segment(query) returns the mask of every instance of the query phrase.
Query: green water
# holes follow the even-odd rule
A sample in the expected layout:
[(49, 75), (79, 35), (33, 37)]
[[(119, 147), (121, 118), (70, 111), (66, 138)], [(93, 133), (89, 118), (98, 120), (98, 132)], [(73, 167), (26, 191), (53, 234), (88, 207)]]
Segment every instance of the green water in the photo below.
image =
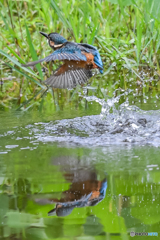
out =
[[(160, 162), (160, 148), (158, 148), (146, 145), (142, 146), (126, 145), (109, 145), (105, 147), (91, 147), (72, 146), (66, 143), (59, 143), (34, 141), (35, 132), (28, 130), (33, 122), (37, 126), (40, 121), (47, 122), (63, 117), (61, 116), (44, 116), (31, 113), (27, 114), (15, 113), (1, 113), (0, 139), (0, 239), (25, 239), (29, 240), (44, 239), (132, 239), (129, 232), (156, 232), (160, 235), (160, 172), (159, 168)], [(92, 193), (99, 193), (102, 182), (106, 177), (107, 187), (104, 198), (94, 206), (88, 206), (74, 207), (59, 216), (55, 215), (49, 217), (47, 213), (56, 208), (56, 203), (69, 201), (71, 206), (77, 199), (83, 200)], [(141, 239), (138, 236), (133, 239)], [(143, 239), (148, 237), (141, 237)]]

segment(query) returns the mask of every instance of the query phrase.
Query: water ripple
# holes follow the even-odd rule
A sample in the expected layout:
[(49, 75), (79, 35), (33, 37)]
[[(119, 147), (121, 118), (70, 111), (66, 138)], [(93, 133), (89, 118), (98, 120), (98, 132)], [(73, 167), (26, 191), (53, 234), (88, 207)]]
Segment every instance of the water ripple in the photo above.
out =
[(36, 141), (47, 142), (59, 142), (67, 144), (71, 144), (87, 146), (105, 146), (111, 144), (135, 144), (144, 145), (148, 144), (158, 147), (160, 146), (160, 111), (143, 111), (138, 108), (134, 106), (126, 106), (122, 105), (118, 111), (112, 113), (105, 116), (100, 115), (92, 116), (79, 117), (72, 119), (66, 119), (54, 122), (37, 124), (31, 127), (34, 132), (34, 136), (36, 139)]
[[(144, 111), (135, 106), (130, 106), (127, 101), (116, 108), (115, 106), (117, 99), (108, 99), (107, 102), (103, 101), (101, 102), (102, 106), (102, 110), (100, 115), (95, 115), (89, 116), (79, 117), (72, 119), (65, 119), (57, 121), (53, 121), (46, 123), (40, 122), (32, 124), (27, 125), (24, 127), (18, 127), (13, 130), (15, 131), (8, 131), (3, 134), (3, 137), (9, 137), (8, 143), (4, 148), (10, 149), (19, 147), (21, 150), (27, 148), (32, 150), (33, 149), (41, 142), (45, 143), (50, 142), (55, 142), (62, 143), (66, 145), (78, 145), (91, 147), (96, 146), (119, 145), (134, 145), (132, 144), (141, 145), (151, 145), (156, 147), (160, 147), (160, 111)], [(3, 148), (2, 154), (7, 152)]]

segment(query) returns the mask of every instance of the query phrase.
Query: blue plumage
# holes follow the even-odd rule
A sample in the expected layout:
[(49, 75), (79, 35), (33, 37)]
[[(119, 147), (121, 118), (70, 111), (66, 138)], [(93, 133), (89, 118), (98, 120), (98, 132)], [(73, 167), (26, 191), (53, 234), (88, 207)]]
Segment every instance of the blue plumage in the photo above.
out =
[(99, 191), (100, 192), (100, 196), (103, 197), (105, 197), (106, 192), (107, 188), (107, 181), (105, 178), (102, 183), (102, 185)]
[(92, 53), (94, 57), (94, 61), (99, 68), (100, 68), (99, 70), (102, 75), (103, 73), (103, 64), (99, 53), (96, 47), (93, 46), (88, 44), (78, 44), (79, 47), (80, 45), (80, 49), (85, 51), (89, 53)]
[[(62, 36), (57, 33), (49, 33), (51, 34), (47, 35), (47, 38), (50, 38), (52, 40), (53, 39), (55, 44), (58, 44), (56, 45), (61, 44), (67, 42), (67, 40)], [(45, 34), (41, 32), (40, 33), (46, 37), (46, 34)]]
[(102, 75), (103, 73), (103, 65), (100, 55), (98, 51), (97, 50), (94, 56), (94, 61), (96, 64), (100, 69), (99, 70)]
[(52, 60), (72, 60), (85, 61), (87, 60), (85, 55), (82, 54), (80, 48), (78, 48), (78, 46), (73, 43), (68, 43), (62, 48), (58, 49), (53, 52), (52, 54), (45, 58), (45, 61), (47, 61), (47, 58), (50, 56), (52, 56)]

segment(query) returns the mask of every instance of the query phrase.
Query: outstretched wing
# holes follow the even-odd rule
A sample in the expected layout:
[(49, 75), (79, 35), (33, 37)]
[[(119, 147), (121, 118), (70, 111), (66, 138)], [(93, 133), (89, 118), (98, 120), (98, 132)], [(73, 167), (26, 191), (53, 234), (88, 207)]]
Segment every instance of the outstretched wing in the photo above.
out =
[(66, 89), (66, 88), (70, 89), (74, 88), (78, 85), (80, 85), (85, 83), (89, 80), (88, 79), (92, 77), (92, 71), (83, 67), (82, 64), (72, 64), (75, 62), (73, 61), (72, 60), (70, 66), (68, 63), (69, 61), (66, 62), (60, 67), (55, 71), (53, 75), (43, 82), (47, 85), (54, 88), (59, 88)]
[(81, 49), (76, 44), (68, 42), (66, 45), (59, 49), (53, 52), (53, 53), (46, 57), (42, 59), (32, 62), (25, 64), (21, 65), (25, 67), (33, 66), (37, 64), (45, 61), (46, 62), (57, 60), (61, 61), (66, 60), (83, 61), (87, 61), (86, 56), (81, 53)]

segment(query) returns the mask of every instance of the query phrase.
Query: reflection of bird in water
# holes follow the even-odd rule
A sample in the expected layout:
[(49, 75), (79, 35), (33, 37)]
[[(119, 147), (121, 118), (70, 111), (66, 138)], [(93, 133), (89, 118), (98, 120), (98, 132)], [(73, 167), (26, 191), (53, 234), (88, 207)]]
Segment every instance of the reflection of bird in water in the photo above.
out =
[[(62, 173), (66, 181), (71, 183), (71, 184), (68, 190), (61, 192), (61, 196), (59, 193), (54, 193), (54, 197), (49, 197), (44, 195), (40, 198), (36, 198), (36, 202), (40, 204), (51, 204), (55, 203), (56, 204), (55, 208), (51, 210), (48, 214), (50, 216), (54, 215), (61, 216), (66, 216), (70, 214), (74, 208), (79, 208), (89, 206), (95, 206), (104, 199), (106, 193), (107, 185), (107, 181), (106, 177), (103, 181), (99, 181), (97, 175), (96, 171), (91, 165), (90, 161), (84, 163), (81, 159), (68, 156), (61, 156), (53, 159), (52, 165), (59, 166)], [(53, 192), (52, 195), (53, 196)]]
[(69, 202), (65, 202), (61, 203), (59, 201), (56, 205), (56, 208), (55, 208), (49, 212), (48, 213), (49, 216), (55, 215), (56, 214), (58, 216), (66, 216), (70, 214), (75, 207), (83, 207), (88, 206), (87, 204), (89, 200), (92, 195), (92, 193), (91, 193), (86, 196), (85, 194), (81, 199)]
[[(77, 183), (77, 188), (75, 183), (71, 185), (71, 188), (67, 191), (63, 192), (63, 194), (64, 198), (59, 199), (61, 200), (56, 199), (52, 199), (52, 201), (56, 203), (56, 208), (55, 208), (48, 213), (49, 216), (55, 215), (56, 214), (58, 216), (66, 216), (70, 214), (75, 207), (81, 208), (79, 207), (94, 206), (96, 205), (104, 199), (106, 193), (107, 185), (107, 180), (105, 179), (101, 182), (102, 181), (98, 181), (92, 182), (92, 181)], [(77, 194), (78, 195), (82, 197), (80, 199), (76, 199)], [(80, 185), (83, 186), (83, 188), (79, 189)], [(85, 185), (86, 183), (87, 187), (87, 188), (84, 187)], [(87, 195), (87, 192), (91, 192), (89, 193)], [(70, 201), (66, 201), (69, 200), (70, 198)]]
[(63, 65), (62, 65), (54, 71), (53, 75), (48, 78), (44, 83), (51, 87), (58, 88), (73, 88), (77, 86), (75, 85), (80, 85), (86, 83), (88, 79), (92, 77), (92, 69), (98, 69), (100, 73), (103, 73), (103, 66), (101, 58), (97, 48), (91, 45), (87, 44), (71, 42), (68, 41), (63, 37), (57, 33), (52, 33), (48, 34), (41, 32), (40, 33), (48, 39), (49, 46), (55, 51), (53, 53), (46, 57), (37, 61), (28, 63), (21, 66), (29, 67), (27, 66), (33, 66), (41, 62), (48, 62), (57, 60), (63, 62)]

